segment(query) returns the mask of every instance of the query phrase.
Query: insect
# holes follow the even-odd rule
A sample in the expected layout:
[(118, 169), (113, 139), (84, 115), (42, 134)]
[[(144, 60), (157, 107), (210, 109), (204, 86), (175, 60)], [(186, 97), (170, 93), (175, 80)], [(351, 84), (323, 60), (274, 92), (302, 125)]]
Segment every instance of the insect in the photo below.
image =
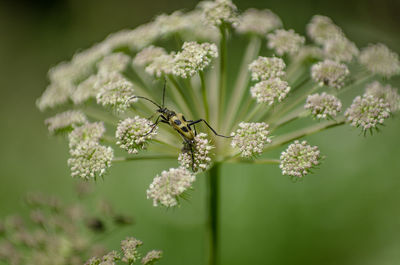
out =
[[(178, 113), (165, 107), (165, 99), (166, 81), (164, 81), (163, 93), (161, 106), (157, 103), (150, 99), (142, 96), (133, 96), (130, 98), (135, 98), (147, 100), (158, 107), (156, 111), (159, 115), (154, 123), (153, 123), (150, 131), (143, 136), (145, 136), (153, 132), (159, 122), (161, 122), (169, 125), (176, 131), (180, 134), (183, 139), (183, 145), (182, 152), (191, 152), (192, 165), (192, 169), (194, 172), (194, 155), (195, 137), (197, 133), (195, 126), (195, 124), (202, 122), (217, 136), (226, 138), (230, 138), (233, 136), (227, 136), (219, 134), (209, 125), (207, 121), (203, 119), (193, 120), (187, 120), (182, 113)], [(192, 125), (193, 127), (194, 130), (192, 130)]]

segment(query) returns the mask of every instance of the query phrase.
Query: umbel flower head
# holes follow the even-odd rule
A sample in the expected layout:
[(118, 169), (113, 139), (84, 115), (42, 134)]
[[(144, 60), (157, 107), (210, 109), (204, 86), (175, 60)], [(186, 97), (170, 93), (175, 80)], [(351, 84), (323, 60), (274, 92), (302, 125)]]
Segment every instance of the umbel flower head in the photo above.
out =
[[(376, 128), (400, 108), (398, 91), (390, 85), (367, 81), (373, 78), (380, 82), (400, 73), (399, 56), (383, 44), (374, 44), (360, 49), (329, 17), (318, 15), (312, 17), (306, 28), (308, 40), (292, 30), (282, 29), (282, 20), (270, 10), (249, 9), (242, 13), (231, 0), (201, 1), (194, 10), (174, 12), (160, 15), (143, 25), (111, 34), (102, 41), (72, 56), (71, 60), (62, 62), (49, 70), (48, 77), (50, 82), (36, 104), (41, 111), (65, 107), (69, 109), (46, 120), (50, 133), (69, 132), (70, 157), (68, 161), (72, 176), (88, 180), (104, 176), (113, 163), (153, 159), (155, 164), (158, 159), (171, 159), (171, 165), (155, 177), (147, 190), (147, 197), (156, 205), (171, 207), (179, 205), (179, 198), (186, 195), (196, 178), (204, 173), (215, 174), (220, 164), (227, 162), (273, 164), (280, 164), (283, 174), (296, 177), (305, 176), (320, 160), (319, 150), (299, 140), (303, 137), (342, 125), (359, 126), (364, 131)], [(352, 104), (347, 103), (345, 91), (366, 87), (365, 94), (355, 98)], [(290, 144), (280, 159), (268, 158), (271, 149), (280, 147)], [(265, 51), (264, 42), (270, 50)]]
[(288, 175), (294, 177), (302, 177), (308, 174), (312, 168), (318, 165), (321, 158), (320, 153), (317, 146), (311, 146), (305, 141), (300, 142), (296, 140), (293, 144), (289, 145), (286, 151), (282, 152), (280, 159), (280, 167), (284, 175)]
[(189, 170), (183, 167), (177, 168), (171, 168), (167, 171), (163, 171), (160, 175), (156, 176), (147, 191), (147, 197), (153, 200), (153, 205), (157, 206), (160, 204), (167, 207), (170, 207), (178, 205), (178, 198), (186, 191), (191, 188), (192, 184), (196, 178)]
[(140, 150), (145, 149), (148, 142), (151, 139), (157, 134), (157, 129), (152, 123), (152, 122), (144, 118), (140, 118), (138, 115), (133, 118), (128, 118), (124, 120), (119, 122), (115, 136), (117, 140), (118, 138), (117, 145), (118, 145), (129, 153), (132, 154), (136, 154)]

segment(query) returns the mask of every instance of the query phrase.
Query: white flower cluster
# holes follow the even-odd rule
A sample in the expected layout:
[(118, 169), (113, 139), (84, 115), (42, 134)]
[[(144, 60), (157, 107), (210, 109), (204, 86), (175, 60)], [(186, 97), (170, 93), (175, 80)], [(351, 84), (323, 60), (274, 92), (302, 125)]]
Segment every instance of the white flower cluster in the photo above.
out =
[(91, 98), (96, 96), (98, 92), (98, 89), (96, 85), (98, 81), (98, 76), (96, 75), (92, 75), (83, 81), (79, 84), (74, 92), (71, 96), (71, 100), (72, 100), (74, 104), (80, 104)]
[(95, 179), (104, 175), (106, 171), (111, 165), (113, 157), (113, 150), (111, 147), (101, 146), (98, 142), (92, 141), (84, 141), (79, 144), (70, 150), (70, 154), (71, 156), (68, 160), (68, 165), (70, 166), (71, 172), (72, 177), (79, 177), (83, 179), (88, 180), (92, 178)]
[(267, 34), (268, 43), (267, 44), (270, 49), (274, 49), (276, 53), (280, 56), (285, 55), (283, 54), (295, 55), (305, 43), (305, 38), (296, 33), (292, 29), (288, 30), (281, 29), (277, 29), (272, 33)]
[(97, 65), (98, 71), (101, 75), (102, 73), (106, 74), (110, 72), (122, 72), (126, 67), (130, 61), (131, 59), (129, 56), (123, 53), (114, 53), (104, 57)]
[(311, 95), (308, 96), (304, 108), (310, 110), (312, 115), (313, 116), (318, 119), (324, 119), (336, 117), (337, 113), (341, 111), (342, 105), (340, 100), (334, 96), (323, 92), (322, 94), (318, 94), (318, 93)]
[(143, 243), (139, 240), (133, 237), (127, 237), (125, 240), (121, 241), (121, 249), (123, 253), (122, 261), (131, 264), (135, 262), (140, 259), (140, 252), (139, 254), (138, 249)]
[(280, 166), (283, 175), (287, 175), (300, 178), (308, 174), (313, 167), (318, 165), (321, 158), (319, 150), (317, 146), (311, 146), (305, 141), (300, 142), (296, 140), (293, 144), (289, 145), (287, 149), (281, 154), (280, 159)]
[(138, 52), (133, 60), (133, 64), (141, 66), (146, 66), (153, 62), (156, 58), (161, 56), (167, 54), (164, 48), (151, 45), (147, 47)]
[(264, 57), (260, 56), (255, 60), (249, 64), (249, 69), (251, 72), (252, 80), (267, 80), (271, 78), (284, 76), (285, 75), (285, 71), (284, 70), (286, 66), (285, 62), (280, 58), (276, 57)]
[(289, 87), (287, 82), (282, 80), (279, 78), (271, 78), (260, 82), (256, 84), (252, 87), (250, 89), (251, 94), (254, 99), (255, 97), (258, 103), (268, 103), (266, 104), (271, 105), (277, 102), (281, 102), (287, 95), (290, 91), (291, 88)]
[(148, 141), (154, 137), (157, 133), (157, 127), (152, 131), (153, 126), (152, 122), (144, 118), (140, 118), (138, 115), (133, 118), (128, 118), (119, 122), (116, 132), (115, 136), (117, 140), (117, 145), (124, 149), (131, 154), (137, 154), (139, 150), (146, 149)]
[(105, 131), (105, 128), (103, 122), (95, 122), (93, 123), (87, 123), (81, 126), (76, 128), (68, 135), (69, 141), (69, 146), (70, 148), (74, 148), (79, 144), (83, 142), (88, 141), (98, 142), (103, 135)]
[(45, 120), (45, 123), (48, 128), (49, 132), (52, 134), (56, 134), (66, 132), (68, 132), (72, 130), (76, 127), (81, 125), (87, 123), (87, 119), (85, 115), (80, 111), (73, 110), (69, 110), (64, 112), (63, 112), (56, 115)]
[(274, 13), (270, 10), (266, 9), (262, 10), (258, 10), (251, 7), (241, 14), (239, 18), (239, 22), (236, 26), (237, 32), (242, 33), (249, 33), (256, 34), (262, 36), (275, 29), (282, 27), (282, 22), (280, 18)]
[(359, 52), (359, 51), (356, 45), (345, 37), (343, 36), (338, 36), (338, 37), (327, 40), (324, 44), (324, 53), (326, 57), (327, 58), (335, 61), (342, 62), (350, 62), (352, 61), (354, 57), (358, 56)]
[[(178, 160), (181, 166), (190, 169), (192, 168), (194, 172), (203, 171), (209, 167), (211, 163), (210, 152), (214, 147), (212, 146), (207, 138), (207, 134), (203, 133), (199, 133), (194, 139), (193, 147), (185, 146), (182, 151), (179, 155)], [(192, 151), (193, 153), (193, 162), (192, 159)]]
[(200, 2), (199, 7), (203, 10), (203, 14), (205, 22), (212, 25), (216, 26), (220, 26), (222, 24), (232, 24), (234, 27), (238, 22), (237, 7), (233, 4), (231, 0), (216, 0), (214, 1), (204, 1)]
[(111, 72), (101, 76), (97, 84), (99, 91), (96, 97), (98, 104), (105, 106), (110, 106), (114, 108), (117, 112), (122, 112), (129, 108), (130, 104), (137, 101), (137, 98), (132, 98), (134, 95), (134, 91), (132, 83), (130, 82), (117, 72)]
[(259, 123), (248, 123), (242, 122), (238, 124), (239, 128), (236, 131), (231, 133), (232, 138), (231, 146), (235, 148), (239, 148), (242, 157), (249, 157), (257, 155), (262, 153), (265, 145), (272, 142), (269, 136), (270, 133), (268, 129), (269, 125), (263, 122)]
[(314, 64), (311, 69), (311, 76), (314, 81), (318, 83), (322, 86), (324, 85), (332, 87), (339, 89), (343, 86), (346, 78), (350, 73), (346, 65), (333, 61), (329, 60), (325, 60), (325, 61)]
[(383, 85), (377, 81), (374, 81), (366, 86), (366, 89), (365, 94), (374, 96), (374, 97), (383, 99), (383, 100), (389, 104), (389, 107), (392, 113), (397, 111), (400, 110), (400, 96), (397, 88), (395, 88), (388, 84), (387, 85)]
[(199, 71), (203, 71), (211, 62), (212, 59), (218, 57), (218, 53), (217, 46), (211, 43), (204, 43), (200, 44), (196, 42), (185, 42), (182, 47), (182, 51), (177, 53), (174, 58), (174, 63), (172, 71), (173, 74), (184, 78), (190, 77), (194, 75)]
[(329, 17), (318, 15), (314, 15), (316, 16), (313, 16), (310, 22), (307, 26), (307, 34), (315, 43), (323, 45), (324, 44), (329, 40), (334, 39), (338, 37), (343, 35), (342, 30), (336, 25), (333, 22)]
[(165, 38), (167, 36), (174, 33), (183, 31), (190, 27), (189, 20), (188, 22), (185, 18), (185, 14), (181, 11), (178, 10), (170, 14), (171, 15), (166, 14), (162, 14), (156, 17), (154, 23), (158, 26), (158, 30), (161, 36)]
[(353, 101), (352, 105), (346, 110), (345, 115), (347, 117), (347, 121), (354, 127), (361, 127), (364, 132), (368, 130), (377, 128), (378, 124), (383, 124), (385, 119), (387, 119), (390, 115), (390, 111), (389, 104), (384, 99), (376, 97), (370, 94), (365, 94), (362, 96), (357, 96)]
[(324, 53), (322, 49), (320, 47), (312, 45), (306, 45), (302, 47), (301, 48), (298, 53), (293, 59), (299, 62), (304, 62), (308, 61), (309, 62), (317, 60), (322, 60), (324, 57)]
[(153, 200), (153, 205), (156, 206), (160, 204), (167, 207), (172, 207), (178, 205), (178, 197), (183, 194), (186, 190), (190, 189), (192, 185), (196, 178), (188, 169), (181, 167), (177, 168), (171, 168), (167, 171), (163, 171), (161, 174), (156, 176), (153, 181), (150, 185), (147, 191), (147, 198)]
[(162, 258), (162, 251), (158, 250), (151, 250), (142, 258), (141, 263), (144, 265), (151, 265), (153, 264)]
[(153, 75), (159, 78), (163, 75), (167, 75), (172, 73), (172, 69), (174, 68), (174, 61), (175, 53), (171, 52), (173, 53), (168, 54), (164, 54), (157, 57), (153, 59), (153, 60), (145, 69), (145, 70), (148, 74)]
[(360, 54), (359, 59), (360, 64), (364, 65), (368, 70), (374, 74), (378, 74), (385, 77), (389, 77), (400, 74), (400, 63), (398, 54), (390, 50), (386, 45), (380, 43), (378, 44), (371, 44), (367, 47), (362, 50)]

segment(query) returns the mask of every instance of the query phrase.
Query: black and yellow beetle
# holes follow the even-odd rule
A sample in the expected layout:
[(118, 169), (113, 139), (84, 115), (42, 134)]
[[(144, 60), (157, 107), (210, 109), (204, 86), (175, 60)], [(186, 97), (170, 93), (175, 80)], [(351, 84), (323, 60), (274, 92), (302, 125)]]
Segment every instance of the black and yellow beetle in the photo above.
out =
[[(193, 148), (195, 143), (194, 139), (197, 134), (197, 132), (194, 125), (203, 121), (211, 131), (217, 136), (227, 138), (231, 138), (231, 136), (226, 136), (219, 134), (208, 124), (206, 120), (202, 119), (194, 120), (186, 120), (182, 113), (177, 113), (165, 107), (164, 103), (165, 101), (165, 96), (166, 82), (164, 82), (162, 104), (162, 106), (152, 100), (145, 97), (139, 96), (134, 96), (130, 98), (135, 98), (144, 99), (152, 103), (158, 107), (157, 112), (160, 113), (156, 120), (153, 124), (151, 129), (145, 136), (153, 132), (159, 122), (161, 122), (169, 125), (177, 131), (182, 137), (184, 141), (184, 146), (182, 149), (183, 152), (191, 151), (192, 163), (192, 169), (193, 171), (194, 159), (194, 153)], [(191, 127), (192, 125), (194, 129), (194, 132)]]

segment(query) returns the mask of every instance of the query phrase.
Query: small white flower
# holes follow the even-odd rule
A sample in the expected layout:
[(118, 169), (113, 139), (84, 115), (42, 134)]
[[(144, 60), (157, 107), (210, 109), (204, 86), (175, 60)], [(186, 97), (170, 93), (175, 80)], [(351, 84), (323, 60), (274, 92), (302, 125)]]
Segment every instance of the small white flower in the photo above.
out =
[(309, 95), (307, 98), (306, 103), (304, 107), (309, 110), (311, 111), (311, 113), (315, 118), (320, 119), (324, 119), (336, 117), (337, 113), (341, 111), (342, 105), (339, 99), (332, 95), (328, 94), (324, 92), (321, 94), (316, 93), (318, 94)]
[(70, 148), (74, 148), (76, 146), (80, 143), (85, 141), (89, 141), (98, 142), (99, 140), (103, 135), (105, 131), (104, 123), (100, 122), (95, 122), (93, 123), (87, 123), (81, 126), (76, 128), (68, 135), (69, 141), (69, 146)]
[(152, 131), (153, 126), (152, 122), (144, 118), (140, 118), (138, 115), (133, 118), (128, 118), (124, 120), (119, 122), (116, 132), (117, 145), (124, 149), (131, 154), (137, 154), (139, 150), (146, 149), (148, 141), (153, 138), (157, 133), (157, 127)]
[(97, 65), (99, 73), (116, 72), (122, 72), (126, 67), (130, 61), (131, 60), (129, 56), (123, 53), (114, 53), (104, 57)]
[(287, 175), (300, 178), (310, 173), (310, 171), (313, 167), (318, 165), (321, 158), (319, 150), (317, 146), (311, 146), (305, 141), (300, 142), (296, 140), (293, 144), (289, 145), (287, 149), (281, 154), (280, 159), (280, 166), (283, 175)]
[(397, 88), (395, 88), (388, 84), (387, 85), (383, 85), (377, 81), (374, 81), (366, 86), (366, 90), (365, 94), (374, 96), (374, 97), (383, 99), (383, 100), (389, 104), (389, 107), (392, 113), (396, 111), (400, 110), (400, 96)]
[(138, 247), (140, 247), (143, 243), (139, 240), (133, 237), (127, 237), (125, 240), (121, 241), (121, 249), (123, 254), (122, 261), (128, 263), (128, 264), (132, 264), (138, 260), (140, 259), (140, 254), (138, 251)]
[(151, 46), (145, 48), (136, 54), (135, 58), (133, 60), (133, 64), (141, 66), (146, 66), (153, 62), (154, 59), (163, 55), (165, 55), (167, 54), (164, 48), (151, 45)]
[(341, 37), (332, 38), (328, 40), (324, 43), (324, 51), (326, 58), (336, 61), (341, 62), (351, 62), (354, 57), (358, 56), (359, 52), (359, 51), (355, 44), (343, 36), (339, 36)]
[(390, 111), (389, 104), (384, 99), (375, 97), (375, 96), (369, 94), (365, 94), (362, 96), (357, 96), (353, 101), (352, 105), (346, 110), (345, 115), (347, 117), (347, 121), (354, 127), (361, 127), (364, 132), (371, 129), (377, 128), (378, 125), (383, 124), (385, 119), (389, 117), (391, 112)]
[(80, 104), (91, 98), (96, 96), (98, 92), (98, 88), (97, 88), (96, 84), (98, 81), (98, 76), (96, 75), (91, 75), (91, 76), (79, 84), (74, 92), (72, 93), (71, 98), (75, 105), (76, 104)]
[(389, 77), (400, 74), (400, 63), (398, 54), (392, 51), (384, 44), (379, 43), (377, 44), (371, 44), (367, 47), (362, 50), (360, 54), (359, 59), (360, 64), (364, 65), (370, 72), (381, 75), (387, 77)]
[(87, 180), (91, 179), (95, 179), (104, 175), (106, 171), (111, 165), (113, 157), (113, 149), (110, 147), (103, 146), (96, 142), (92, 141), (85, 141), (78, 144), (78, 145), (70, 149), (70, 154), (71, 156), (68, 160), (68, 165), (70, 166), (71, 172), (72, 177), (78, 177)]
[(144, 265), (150, 265), (154, 264), (154, 263), (162, 258), (162, 251), (156, 250), (151, 250), (142, 258), (141, 263)]
[(240, 33), (250, 33), (257, 34), (262, 36), (275, 29), (282, 27), (282, 23), (279, 17), (271, 11), (267, 9), (263, 10), (259, 10), (251, 8), (246, 10), (243, 14), (241, 14), (239, 18), (239, 22), (236, 27), (236, 30)]
[(52, 83), (48, 85), (46, 89), (41, 96), (36, 100), (36, 104), (38, 108), (42, 111), (43, 111), (49, 108), (53, 108), (67, 102), (71, 93), (71, 91), (67, 89), (67, 90), (55, 83)]
[[(207, 138), (207, 134), (203, 133), (199, 133), (193, 140), (194, 144), (193, 143), (193, 148), (187, 149), (191, 146), (184, 146), (188, 148), (183, 148), (183, 152), (179, 154), (178, 160), (181, 166), (189, 169), (193, 168), (194, 172), (207, 170), (211, 163), (210, 152), (214, 147), (212, 146)], [(193, 153), (193, 162), (192, 159), (192, 151)]]
[(178, 205), (178, 197), (184, 193), (184, 192), (192, 187), (192, 184), (196, 178), (188, 169), (181, 167), (179, 168), (171, 168), (167, 171), (163, 171), (161, 174), (156, 176), (153, 181), (150, 185), (147, 191), (147, 198), (153, 200), (153, 205), (157, 206), (160, 204), (167, 207), (172, 207)]
[(105, 73), (107, 74), (99, 76), (99, 82), (95, 85), (99, 88), (99, 92), (96, 97), (98, 104), (105, 106), (110, 106), (114, 108), (119, 112), (122, 112), (129, 108), (130, 104), (137, 101), (137, 98), (132, 98), (134, 95), (134, 91), (132, 83), (130, 82), (117, 72)]
[(272, 33), (267, 34), (268, 43), (268, 47), (275, 50), (278, 55), (281, 56), (285, 54), (294, 55), (298, 52), (305, 42), (305, 38), (302, 36), (296, 33), (292, 29), (288, 30), (281, 29), (277, 29)]
[(322, 86), (324, 85), (336, 88), (338, 89), (342, 87), (346, 78), (350, 73), (346, 65), (333, 61), (329, 60), (325, 60), (325, 61), (314, 64), (311, 69), (311, 75), (313, 80), (318, 83)]
[(170, 14), (171, 15), (166, 14), (162, 14), (156, 17), (154, 23), (158, 28), (162, 37), (165, 37), (174, 33), (183, 31), (184, 30), (190, 27), (189, 21), (187, 21), (184, 17), (185, 14), (181, 11), (178, 10)]
[(252, 80), (265, 80), (276, 77), (280, 77), (286, 74), (284, 70), (286, 66), (284, 61), (280, 58), (276, 57), (264, 57), (260, 56), (249, 65), (249, 69), (251, 72), (252, 76)]
[(174, 61), (175, 53), (169, 53), (171, 54), (166, 54), (153, 58), (152, 62), (145, 68), (145, 70), (148, 74), (156, 76), (158, 78), (162, 76), (163, 75), (167, 75), (172, 73), (172, 70), (174, 66)]
[(250, 123), (240, 122), (239, 125), (239, 129), (236, 130), (236, 132), (231, 133), (232, 138), (231, 146), (235, 148), (239, 148), (242, 157), (249, 157), (257, 155), (262, 153), (264, 148), (266, 144), (271, 143), (271, 139), (269, 137), (270, 132), (268, 131), (269, 125), (263, 122), (259, 123)]
[(199, 44), (196, 42), (185, 42), (182, 47), (182, 51), (178, 52), (175, 56), (174, 61), (174, 65), (172, 71), (173, 74), (184, 78), (190, 77), (196, 74), (198, 71), (202, 71), (210, 64), (212, 59), (218, 57), (218, 53), (217, 46), (211, 43), (205, 43)]
[(200, 2), (199, 7), (203, 10), (203, 14), (205, 22), (215, 26), (219, 26), (224, 23), (229, 24), (236, 25), (238, 22), (237, 7), (233, 4), (231, 0), (217, 0), (213, 1), (204, 1)]
[(51, 134), (55, 134), (65, 132), (71, 131), (76, 127), (84, 124), (88, 121), (86, 117), (82, 112), (74, 110), (70, 110), (58, 114), (45, 120), (45, 123), (48, 127), (48, 129)]
[(310, 22), (307, 26), (307, 33), (310, 38), (318, 44), (323, 44), (327, 41), (331, 39), (339, 37), (343, 35), (342, 30), (336, 25), (335, 25), (329, 17), (318, 15), (314, 15), (316, 16), (313, 16)]
[(276, 102), (281, 102), (287, 95), (290, 91), (290, 87), (289, 87), (287, 82), (282, 80), (279, 78), (271, 78), (260, 82), (256, 84), (252, 87), (250, 89), (251, 94), (254, 99), (255, 97), (258, 103), (267, 103), (269, 106)]

